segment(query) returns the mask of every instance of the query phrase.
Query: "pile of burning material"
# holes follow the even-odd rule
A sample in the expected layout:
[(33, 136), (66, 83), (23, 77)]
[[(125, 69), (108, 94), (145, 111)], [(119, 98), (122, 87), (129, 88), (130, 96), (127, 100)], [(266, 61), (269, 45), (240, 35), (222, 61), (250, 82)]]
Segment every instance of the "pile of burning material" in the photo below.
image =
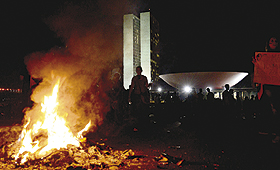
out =
[(37, 119), (26, 116), (25, 119), (26, 123), (22, 126), (6, 127), (1, 131), (1, 135), (8, 139), (1, 138), (1, 155), (0, 167), (8, 169), (22, 168), (37, 169), (49, 169), (54, 168), (65, 169), (69, 167), (83, 167), (88, 169), (93, 168), (101, 168), (115, 166), (117, 167), (122, 165), (124, 160), (128, 157), (134, 155), (133, 150), (115, 151), (109, 147), (105, 147), (105, 144), (89, 142), (82, 135), (89, 130), (92, 125), (90, 120), (84, 128), (78, 131), (72, 131), (69, 124), (66, 120), (66, 114), (59, 113), (60, 104), (58, 100), (59, 82), (58, 80), (52, 89), (52, 94), (49, 96), (44, 96), (44, 99), (40, 106), (38, 103), (32, 110), (39, 115)]
[(78, 147), (70, 144), (65, 148), (56, 149), (52, 149), (49, 153), (43, 157), (37, 157), (37, 154), (29, 154), (29, 158), (22, 161), (25, 157), (21, 155), (16, 159), (13, 158), (14, 150), (14, 146), (12, 143), (7, 145), (2, 146), (1, 151), (1, 155), (0, 168), (17, 169), (22, 169), (26, 168), (33, 169), (50, 169), (54, 168), (63, 169), (75, 169), (76, 167), (90, 169), (100, 169), (114, 167), (117, 169), (118, 167), (126, 165), (125, 161), (133, 156), (134, 152), (130, 149), (122, 151), (114, 150), (103, 143), (102, 144), (90, 142), (84, 138), (80, 142), (81, 146)]

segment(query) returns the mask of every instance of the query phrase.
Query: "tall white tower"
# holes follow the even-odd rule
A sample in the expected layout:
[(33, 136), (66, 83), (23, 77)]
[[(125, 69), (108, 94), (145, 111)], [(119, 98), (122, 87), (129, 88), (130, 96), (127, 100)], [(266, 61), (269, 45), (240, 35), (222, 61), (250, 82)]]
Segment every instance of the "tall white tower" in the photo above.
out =
[(150, 81), (157, 82), (159, 79), (159, 62), (160, 58), (159, 51), (160, 53), (159, 38), (159, 24), (157, 20), (149, 13), (151, 12), (142, 12), (144, 13), (140, 13), (140, 27), (141, 47), (141, 65), (143, 69), (143, 74), (147, 76), (149, 83)]
[(151, 51), (151, 45), (150, 34), (151, 30), (150, 19), (150, 12), (146, 12), (144, 13), (140, 13), (140, 21), (141, 25), (140, 26), (141, 52), (141, 62), (143, 70), (143, 76), (144, 74), (147, 78), (149, 83), (151, 80), (151, 65), (150, 67), (151, 59), (150, 55)]
[(139, 18), (132, 14), (128, 14), (123, 16), (123, 22), (123, 74), (124, 89), (128, 89), (131, 82), (132, 77), (137, 74), (136, 73), (136, 67), (141, 65), (140, 54), (140, 22)]
[(147, 76), (148, 82), (157, 82), (159, 78), (159, 58), (160, 60), (159, 51), (160, 51), (159, 44), (159, 24), (157, 20), (148, 12), (140, 13), (140, 21), (135, 15), (131, 14), (124, 15), (123, 36), (123, 62), (124, 72), (123, 70), (124, 76), (124, 88), (128, 90), (132, 77), (137, 74), (135, 71), (137, 66), (142, 66), (143, 70), (143, 75)]

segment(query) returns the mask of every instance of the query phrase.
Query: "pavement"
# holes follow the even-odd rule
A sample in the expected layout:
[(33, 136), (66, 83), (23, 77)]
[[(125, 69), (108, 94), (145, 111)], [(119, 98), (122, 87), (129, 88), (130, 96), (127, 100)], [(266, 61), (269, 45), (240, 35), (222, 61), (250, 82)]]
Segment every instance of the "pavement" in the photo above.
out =
[[(91, 140), (104, 142), (111, 147), (118, 150), (132, 149), (136, 155), (146, 157), (140, 159), (129, 167), (123, 169), (214, 169), (247, 169), (261, 170), (274, 169), (279, 169), (280, 147), (279, 143), (272, 143), (272, 139), (276, 136), (272, 133), (259, 133), (257, 126), (257, 120), (251, 119), (238, 119), (232, 122), (226, 122), (222, 123), (208, 119), (203, 119), (187, 116), (182, 119), (182, 117), (177, 120), (173, 120), (169, 124), (157, 122), (150, 120), (142, 124), (143, 126), (136, 127), (132, 124), (126, 126), (114, 125), (114, 129), (120, 129), (116, 135), (107, 135), (102, 136), (94, 134), (88, 134), (87, 137)], [(162, 153), (166, 153), (174, 157), (184, 160), (185, 162), (182, 166), (178, 166), (172, 162), (165, 166), (155, 159), (161, 157)], [(0, 122), (0, 127), (12, 126), (20, 124), (21, 120), (17, 119), (2, 119)]]

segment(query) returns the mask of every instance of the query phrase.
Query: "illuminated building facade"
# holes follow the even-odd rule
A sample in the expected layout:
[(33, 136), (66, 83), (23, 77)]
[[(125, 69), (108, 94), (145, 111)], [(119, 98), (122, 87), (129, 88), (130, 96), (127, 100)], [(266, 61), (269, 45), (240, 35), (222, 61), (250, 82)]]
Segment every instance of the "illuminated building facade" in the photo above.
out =
[(159, 61), (160, 57), (159, 54), (160, 50), (159, 43), (159, 24), (157, 20), (149, 13), (151, 12), (143, 12), (145, 13), (140, 13), (140, 24), (141, 22), (140, 29), (141, 49), (141, 61), (144, 75), (148, 75), (147, 76), (149, 83), (150, 81), (157, 82), (159, 78)]
[(131, 79), (135, 74), (136, 76), (136, 71), (135, 71), (137, 66), (141, 65), (140, 54), (140, 21), (138, 17), (132, 14), (128, 14), (123, 16), (124, 21), (123, 19), (123, 67), (124, 65), (123, 72), (124, 76), (123, 77), (124, 86), (127, 90), (128, 89), (131, 81)]
[(135, 71), (137, 66), (142, 66), (143, 70), (143, 75), (147, 76), (148, 82), (157, 82), (159, 79), (159, 61), (160, 57), (159, 54), (160, 50), (159, 45), (159, 24), (157, 20), (148, 12), (140, 13), (140, 20), (136, 15), (130, 14), (124, 15), (123, 30), (123, 65), (124, 69), (123, 73), (124, 73), (123, 79), (125, 88), (128, 89), (131, 82), (132, 77), (136, 75)]

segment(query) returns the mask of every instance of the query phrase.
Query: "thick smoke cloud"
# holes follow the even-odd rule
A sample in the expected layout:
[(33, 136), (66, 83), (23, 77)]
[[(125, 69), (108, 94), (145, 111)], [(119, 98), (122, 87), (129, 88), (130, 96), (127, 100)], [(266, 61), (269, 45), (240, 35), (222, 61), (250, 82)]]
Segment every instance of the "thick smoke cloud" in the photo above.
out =
[[(99, 1), (80, 1), (79, 4), (72, 3), (68, 3), (58, 12), (45, 20), (50, 27), (64, 43), (66, 47), (55, 47), (47, 52), (35, 52), (25, 57), (25, 63), (31, 76), (35, 78), (42, 78), (43, 80), (35, 89), (31, 97), (35, 103), (39, 103), (43, 101), (43, 95), (50, 95), (54, 84), (60, 77), (59, 103), (60, 101), (59, 115), (68, 115), (67, 119), (73, 131), (79, 131), (90, 119), (96, 126), (102, 124), (104, 116), (110, 107), (110, 98), (106, 95), (111, 86), (110, 74), (112, 69), (122, 67), (122, 19), (124, 14), (129, 13), (134, 13), (134, 9), (137, 4), (125, 0), (117, 1), (112, 0), (104, 1)], [(40, 105), (35, 105), (32, 109), (26, 112), (26, 118), (30, 117), (34, 122), (42, 118), (40, 114)]]

